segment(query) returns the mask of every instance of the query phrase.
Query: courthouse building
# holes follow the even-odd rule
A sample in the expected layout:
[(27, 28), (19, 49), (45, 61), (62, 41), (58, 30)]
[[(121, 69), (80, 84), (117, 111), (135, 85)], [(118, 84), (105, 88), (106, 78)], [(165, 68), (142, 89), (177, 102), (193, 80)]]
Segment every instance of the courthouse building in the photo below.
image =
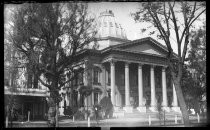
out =
[[(80, 52), (77, 57), (78, 61), (76, 69), (83, 69), (84, 73), (78, 74), (76, 79), (68, 84), (63, 88), (61, 89), (60, 93), (63, 98), (59, 105), (60, 115), (64, 115), (64, 109), (68, 107), (72, 108), (77, 106), (81, 107), (90, 108), (94, 105), (99, 103), (105, 92), (111, 99), (115, 111), (133, 112), (133, 108), (140, 112), (157, 111), (157, 105), (161, 104), (162, 108), (168, 112), (176, 111), (180, 111), (175, 90), (170, 75), (168, 71), (166, 55), (167, 55), (167, 48), (155, 40), (149, 37), (144, 38), (131, 41), (127, 39), (125, 31), (122, 27), (116, 20), (113, 12), (109, 10), (101, 13), (98, 19), (98, 35), (97, 33), (99, 47), (97, 50), (89, 49), (85, 49)], [(16, 94), (21, 96), (25, 99), (23, 103), (22, 108), (26, 111), (31, 110), (31, 117), (44, 117), (45, 113), (47, 113), (46, 97), (49, 96), (48, 89), (43, 86), (39, 83), (38, 87), (34, 88), (18, 88), (22, 93)], [(80, 87), (91, 87), (96, 90), (90, 96), (86, 97), (80, 93)], [(6, 88), (5, 90), (5, 94), (11, 94)], [(87, 66), (92, 66), (91, 69)], [(173, 57), (176, 57), (175, 53)]]
[[(166, 55), (167, 55), (167, 48), (159, 43), (155, 40), (149, 37), (131, 41), (127, 39), (125, 31), (120, 24), (116, 22), (113, 12), (109, 10), (101, 13), (98, 19), (99, 30), (98, 31), (98, 39), (99, 49), (97, 50), (86, 49), (81, 52), (78, 57), (80, 66), (76, 69), (82, 69), (86, 70), (83, 75), (78, 76), (78, 80), (73, 82), (71, 85), (76, 90), (74, 96), (67, 96), (71, 90), (66, 90), (63, 102), (61, 102), (61, 107), (64, 103), (68, 106), (72, 106), (80, 104), (83, 107), (90, 107), (98, 103), (104, 95), (97, 89), (100, 89), (107, 92), (114, 106), (115, 111), (122, 110), (126, 112), (132, 112), (134, 108), (142, 112), (146, 112), (147, 110), (156, 111), (159, 102), (167, 112), (174, 111), (180, 111), (178, 104), (177, 97), (170, 75), (168, 71)], [(82, 86), (91, 87), (97, 90), (88, 97), (84, 98), (80, 93), (78, 89)], [(70, 97), (76, 102), (74, 103), (68, 101)], [(91, 69), (86, 69), (89, 64), (93, 66)], [(175, 53), (173, 57), (176, 57)]]

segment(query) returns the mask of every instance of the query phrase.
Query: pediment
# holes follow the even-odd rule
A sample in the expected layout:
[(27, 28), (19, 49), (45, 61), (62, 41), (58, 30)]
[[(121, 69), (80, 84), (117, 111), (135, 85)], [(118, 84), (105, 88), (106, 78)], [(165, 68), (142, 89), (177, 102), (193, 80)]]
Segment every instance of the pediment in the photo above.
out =
[(165, 51), (167, 50), (165, 50), (158, 45), (152, 41), (148, 40), (144, 41), (141, 41), (133, 43), (127, 45), (125, 44), (121, 46), (116, 47), (121, 50), (132, 52), (143, 53), (157, 55), (161, 56), (165, 56), (167, 52)]

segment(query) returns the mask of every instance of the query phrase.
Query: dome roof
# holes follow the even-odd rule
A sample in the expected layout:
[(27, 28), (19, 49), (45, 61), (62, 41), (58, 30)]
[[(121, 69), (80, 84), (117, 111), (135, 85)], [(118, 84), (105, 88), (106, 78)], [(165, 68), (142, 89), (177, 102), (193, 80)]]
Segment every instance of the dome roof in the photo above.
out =
[(109, 37), (113, 37), (123, 39), (127, 39), (127, 37), (125, 31), (120, 24), (116, 22), (113, 12), (111, 10), (106, 11), (108, 10), (105, 11), (101, 13), (100, 14), (99, 18), (98, 19), (98, 27), (99, 25), (98, 36), (100, 38)]

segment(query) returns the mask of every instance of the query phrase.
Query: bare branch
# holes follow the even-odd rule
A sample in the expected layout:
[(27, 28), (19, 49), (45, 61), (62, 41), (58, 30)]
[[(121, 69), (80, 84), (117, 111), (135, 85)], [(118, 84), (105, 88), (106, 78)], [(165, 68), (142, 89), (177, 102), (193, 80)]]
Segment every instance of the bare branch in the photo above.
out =
[(200, 15), (206, 11), (206, 9), (205, 9), (199, 13), (188, 25), (189, 26), (186, 26), (181, 36), (180, 42), (182, 42), (183, 39), (187, 29), (190, 28), (190, 27), (195, 20), (197, 20), (197, 19)]
[(173, 21), (175, 29), (176, 36), (178, 48), (178, 55), (181, 60), (181, 43), (179, 42), (180, 40), (179, 39), (178, 26), (177, 25), (175, 16), (174, 11), (170, 3), (171, 2), (168, 2), (170, 9), (170, 10), (172, 14)]

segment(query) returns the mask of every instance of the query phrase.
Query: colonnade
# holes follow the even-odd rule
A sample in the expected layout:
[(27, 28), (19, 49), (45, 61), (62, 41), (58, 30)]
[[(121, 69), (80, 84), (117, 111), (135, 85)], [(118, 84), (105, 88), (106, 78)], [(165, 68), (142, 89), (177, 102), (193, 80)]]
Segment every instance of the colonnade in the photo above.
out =
[[(142, 63), (138, 63), (138, 95), (139, 103), (138, 101), (139, 106), (136, 108), (141, 112), (146, 112), (146, 108), (145, 103), (143, 96), (143, 66), (142, 68), (143, 64)], [(130, 90), (129, 71), (129, 65), (132, 63), (130, 62), (125, 62), (125, 68), (124, 66), (125, 74), (125, 106), (123, 109), (127, 112), (132, 112), (133, 109), (130, 103)], [(154, 68), (155, 70), (155, 65), (150, 65), (150, 75), (151, 95), (151, 101), (150, 108), (148, 108), (152, 111), (157, 111), (156, 95), (155, 90), (155, 75)], [(110, 62), (110, 67), (111, 73), (110, 71), (111, 85), (111, 100), (116, 110), (120, 108), (115, 107), (117, 106), (116, 97), (115, 91), (116, 91), (115, 73), (116, 61), (112, 60)], [(165, 111), (170, 111), (169, 107), (168, 106), (166, 78), (166, 66), (162, 66), (162, 109), (167, 110)], [(180, 111), (180, 107), (179, 109), (178, 104), (177, 95), (173, 84), (173, 98), (172, 109), (175, 111)], [(92, 93), (91, 95), (85, 98), (84, 101), (84, 106), (90, 106), (94, 100), (94, 96)], [(104, 66), (102, 66), (102, 76), (101, 82), (103, 87), (105, 87), (106, 81), (106, 71)], [(85, 86), (88, 85), (88, 78), (87, 73), (88, 72), (84, 71), (83, 80), (83, 82)], [(78, 92), (78, 102), (80, 99), (80, 95)], [(65, 103), (61, 102), (61, 106), (65, 105), (63, 104)], [(83, 67), (85, 69), (86, 67), (85, 63)], [(63, 110), (61, 110), (61, 113), (63, 113)]]
[[(141, 112), (146, 112), (146, 107), (143, 98), (143, 85), (142, 68), (143, 64), (139, 62), (138, 67), (138, 89), (139, 105), (137, 109)], [(128, 112), (132, 112), (132, 108), (130, 104), (130, 92), (129, 73), (129, 62), (125, 62), (125, 106), (124, 110)], [(151, 99), (150, 110), (153, 111), (157, 111), (156, 107), (157, 105), (156, 101), (155, 84), (155, 76), (154, 71), (155, 65), (151, 65), (150, 68), (150, 75), (151, 93)], [(162, 109), (167, 110), (165, 111), (170, 111), (168, 104), (166, 82), (166, 66), (162, 66), (162, 105)], [(110, 62), (111, 78), (111, 100), (114, 106), (116, 106), (115, 99), (115, 86), (116, 88), (115, 81), (115, 65), (116, 61), (111, 60)], [(174, 107), (178, 108), (178, 104), (176, 92), (173, 84), (173, 107)]]

